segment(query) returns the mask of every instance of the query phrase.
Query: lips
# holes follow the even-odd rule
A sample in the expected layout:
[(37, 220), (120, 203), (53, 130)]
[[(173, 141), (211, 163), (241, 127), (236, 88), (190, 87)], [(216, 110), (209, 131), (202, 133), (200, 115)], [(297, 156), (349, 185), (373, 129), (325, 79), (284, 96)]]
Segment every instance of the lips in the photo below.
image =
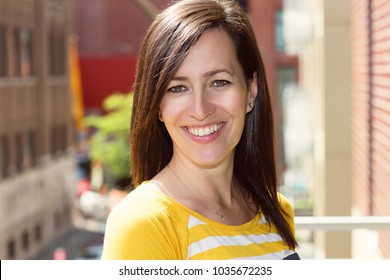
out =
[(216, 124), (212, 125), (203, 127), (187, 127), (188, 132), (193, 135), (201, 137), (208, 136), (218, 131), (222, 126), (222, 124)]

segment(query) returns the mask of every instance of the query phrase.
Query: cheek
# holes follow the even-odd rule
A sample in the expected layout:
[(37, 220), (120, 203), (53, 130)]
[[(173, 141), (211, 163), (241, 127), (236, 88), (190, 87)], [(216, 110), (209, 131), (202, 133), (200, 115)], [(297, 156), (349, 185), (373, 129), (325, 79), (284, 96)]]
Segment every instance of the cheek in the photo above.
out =
[(233, 92), (229, 97), (225, 97), (223, 101), (221, 99), (221, 105), (223, 102), (225, 108), (229, 111), (233, 113), (241, 114), (242, 113), (246, 114), (246, 109), (247, 103), (246, 98), (247, 100), (246, 94), (243, 92)]
[(164, 97), (160, 105), (160, 111), (162, 115), (163, 120), (167, 122), (169, 122), (173, 120), (183, 111), (184, 105), (178, 98), (174, 98)]

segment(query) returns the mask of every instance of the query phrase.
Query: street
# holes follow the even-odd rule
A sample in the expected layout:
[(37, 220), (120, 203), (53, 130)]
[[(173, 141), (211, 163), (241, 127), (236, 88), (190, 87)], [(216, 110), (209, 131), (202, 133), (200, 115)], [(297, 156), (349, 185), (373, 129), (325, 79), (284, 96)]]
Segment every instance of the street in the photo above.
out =
[(44, 260), (61, 259), (64, 257), (69, 260), (80, 259), (100, 259), (101, 250), (103, 241), (104, 231), (104, 224), (91, 220), (77, 219), (74, 226), (56, 239), (42, 251), (32, 258), (35, 260)]

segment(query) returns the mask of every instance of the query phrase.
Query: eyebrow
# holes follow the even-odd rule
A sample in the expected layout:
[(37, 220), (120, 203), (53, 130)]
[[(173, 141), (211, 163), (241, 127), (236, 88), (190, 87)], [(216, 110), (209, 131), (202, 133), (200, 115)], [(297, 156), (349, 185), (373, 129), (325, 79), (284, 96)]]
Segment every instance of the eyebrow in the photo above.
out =
[[(204, 77), (210, 77), (219, 73), (226, 73), (230, 75), (231, 76), (233, 76), (233, 74), (229, 71), (226, 69), (215, 69), (217, 70), (212, 70), (207, 72), (202, 75)], [(184, 81), (188, 79), (187, 77), (183, 76), (175, 76), (171, 79), (177, 81)]]

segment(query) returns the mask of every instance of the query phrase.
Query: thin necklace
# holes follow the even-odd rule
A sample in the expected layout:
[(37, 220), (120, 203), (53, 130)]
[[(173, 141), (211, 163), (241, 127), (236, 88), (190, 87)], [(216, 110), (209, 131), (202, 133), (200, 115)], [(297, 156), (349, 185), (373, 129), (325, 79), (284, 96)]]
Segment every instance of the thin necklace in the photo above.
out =
[[(172, 168), (171, 168), (169, 164), (167, 165), (170, 170), (173, 174), (177, 180), (184, 188), (195, 196), (199, 198), (204, 204), (207, 207), (205, 208), (209, 208), (207, 202), (198, 194), (193, 191), (184, 184), (177, 175)], [(214, 210), (215, 214), (217, 215), (220, 220), (224, 220), (225, 218), (225, 216), (223, 214), (216, 210)], [(237, 215), (236, 217), (235, 221), (237, 219)]]

